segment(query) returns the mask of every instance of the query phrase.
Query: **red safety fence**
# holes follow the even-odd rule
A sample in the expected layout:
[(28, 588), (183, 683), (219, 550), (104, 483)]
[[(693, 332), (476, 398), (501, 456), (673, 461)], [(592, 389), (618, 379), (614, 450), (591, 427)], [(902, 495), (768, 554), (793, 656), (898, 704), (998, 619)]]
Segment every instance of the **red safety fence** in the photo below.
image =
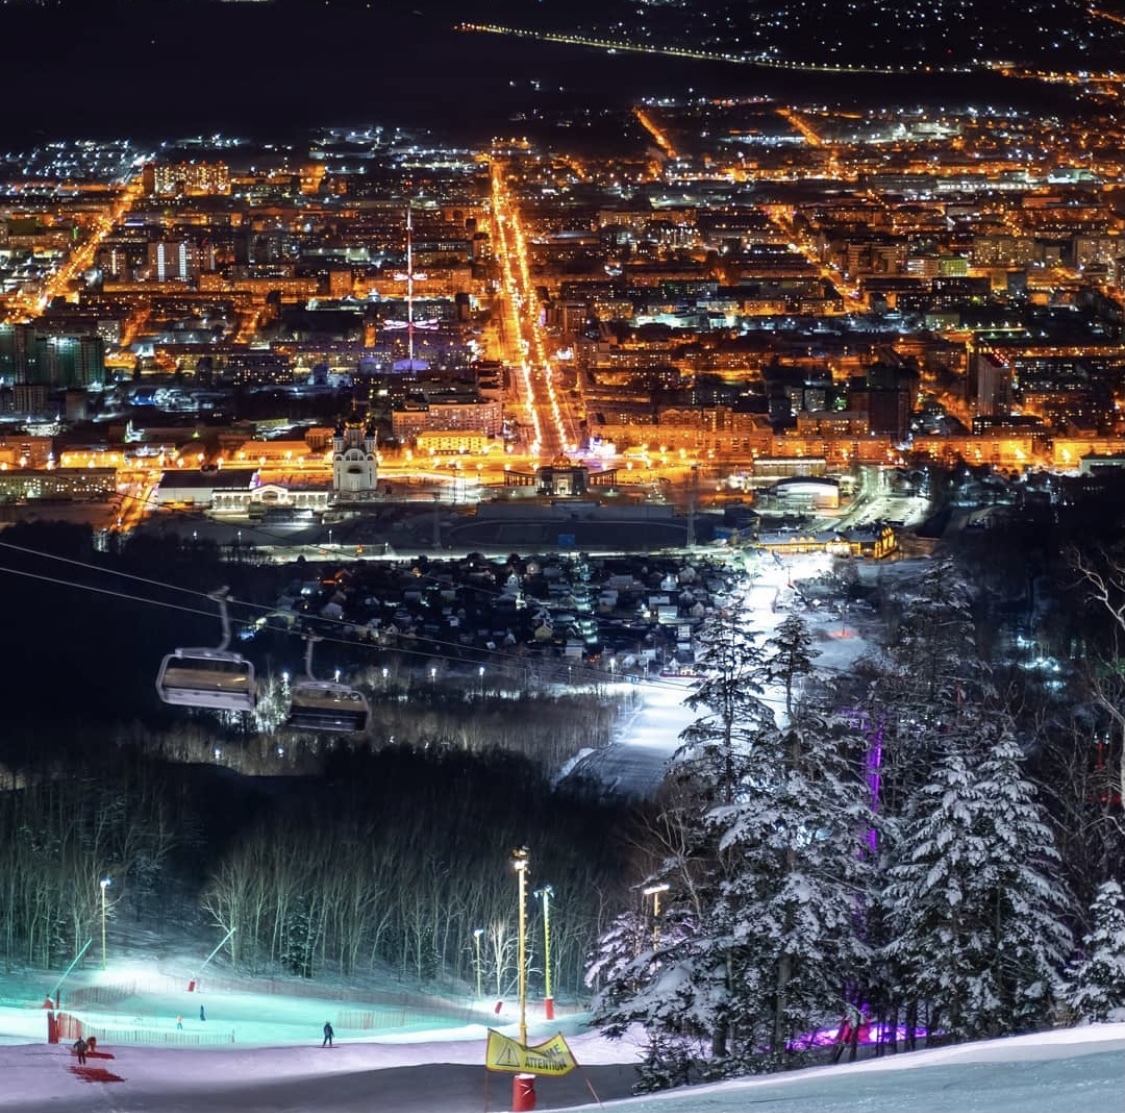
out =
[[(157, 1027), (138, 1026), (127, 1028), (113, 1028), (93, 1025), (67, 1013), (48, 1014), (48, 1037), (50, 1042), (69, 1044), (80, 1038), (86, 1039), (91, 1045), (91, 1056), (97, 1054), (94, 1050), (98, 1045), (189, 1046), (218, 1046), (235, 1043), (235, 1031), (211, 1029), (204, 1033)], [(55, 1038), (51, 1038), (53, 1028)]]
[(81, 1020), (67, 1013), (60, 1012), (55, 1015), (55, 1023), (58, 1042), (68, 1043), (84, 1037), (86, 1033), (85, 1025)]

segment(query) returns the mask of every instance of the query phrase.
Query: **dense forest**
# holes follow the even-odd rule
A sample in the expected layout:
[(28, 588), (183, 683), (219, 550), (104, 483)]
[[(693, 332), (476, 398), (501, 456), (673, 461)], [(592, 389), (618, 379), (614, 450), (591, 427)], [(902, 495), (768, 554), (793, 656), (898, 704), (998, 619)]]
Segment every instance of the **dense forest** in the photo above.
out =
[(101, 877), (113, 878), (116, 937), (128, 943), (133, 927), (178, 940), (211, 937), (217, 929), (238, 928), (230, 943), (229, 961), (242, 972), (303, 976), (391, 972), (408, 984), (444, 988), (470, 985), (475, 975), (473, 930), (483, 928), (483, 966), (490, 992), (507, 993), (515, 973), (511, 849), (534, 845), (534, 877), (553, 886), (552, 963), (559, 988), (572, 994), (581, 984), (590, 940), (625, 896), (626, 834), (620, 811), (581, 787), (553, 789), (540, 768), (528, 759), (498, 750), (473, 755), (448, 746), (333, 750), (316, 775), (248, 777), (214, 765), (173, 764), (145, 753), (145, 748), (91, 732), (83, 737), (85, 754), (67, 762), (65, 777), (53, 763), (26, 767), (0, 799), (0, 942), (7, 965), (59, 970), (97, 928)]

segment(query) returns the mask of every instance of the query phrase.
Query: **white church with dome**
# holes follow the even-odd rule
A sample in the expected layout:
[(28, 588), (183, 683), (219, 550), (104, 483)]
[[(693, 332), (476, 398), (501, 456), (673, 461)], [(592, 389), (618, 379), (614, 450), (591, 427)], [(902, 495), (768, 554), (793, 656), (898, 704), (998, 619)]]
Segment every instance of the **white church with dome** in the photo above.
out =
[(372, 423), (342, 421), (336, 428), (333, 440), (333, 489), (337, 499), (364, 498), (373, 496), (377, 489), (376, 433)]

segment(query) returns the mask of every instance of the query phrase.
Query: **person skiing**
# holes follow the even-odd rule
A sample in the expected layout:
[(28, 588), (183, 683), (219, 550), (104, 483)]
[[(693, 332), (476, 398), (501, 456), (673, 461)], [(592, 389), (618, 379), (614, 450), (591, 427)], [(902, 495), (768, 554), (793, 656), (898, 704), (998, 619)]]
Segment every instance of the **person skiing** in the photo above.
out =
[(333, 1046), (334, 1031), (331, 1023), (326, 1021), (323, 1029), (324, 1039), (322, 1043), (322, 1047), (326, 1046), (331, 1047)]
[(200, 1021), (206, 1021), (205, 1008), (202, 1004), (199, 1011)]
[(72, 1046), (77, 1055), (78, 1059), (80, 1065), (85, 1065), (88, 1046), (87, 1042), (84, 1038), (79, 1037)]

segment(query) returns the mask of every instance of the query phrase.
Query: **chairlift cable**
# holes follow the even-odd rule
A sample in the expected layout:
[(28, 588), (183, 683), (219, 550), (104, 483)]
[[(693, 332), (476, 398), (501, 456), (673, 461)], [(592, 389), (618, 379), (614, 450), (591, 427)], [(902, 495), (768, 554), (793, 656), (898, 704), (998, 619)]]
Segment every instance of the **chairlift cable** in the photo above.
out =
[(206, 611), (177, 604), (142, 597), (106, 588), (76, 582), (29, 571), (0, 566), (0, 572), (4, 572), (68, 587), (76, 588), (141, 603), (145, 603), (187, 613), (199, 615), (213, 619), (215, 616), (214, 612)]
[(175, 591), (205, 598), (209, 598), (209, 593), (193, 589), (186, 588), (119, 570), (105, 567), (68, 557), (36, 550), (6, 542), (0, 540), (0, 548), (6, 548), (29, 555), (47, 558), (71, 565), (144, 583), (171, 591)]
[[(0, 548), (6, 548), (26, 554), (55, 560), (93, 571), (117, 576), (171, 591), (176, 591), (206, 599), (211, 599), (211, 593), (201, 591), (55, 554), (0, 541)], [(0, 566), (0, 571), (133, 601), (211, 618), (216, 617), (213, 612), (31, 572)], [(322, 635), (322, 640), (351, 648), (431, 659), (435, 654), (423, 650), (375, 645), (352, 639)], [(516, 654), (493, 649), (489, 659), (491, 667), (524, 671), (531, 666)], [(681, 692), (683, 688), (662, 678), (643, 677), (638, 680), (638, 685), (661, 690)], [(228, 603), (273, 615), (278, 613), (274, 606), (231, 598)], [(602, 682), (606, 680), (604, 671), (585, 664), (575, 664), (568, 667)], [(459, 652), (467, 648), (461, 644), (441, 639), (427, 638), (430, 645)], [(317, 623), (354, 628), (356, 624), (342, 619), (314, 616)], [(816, 671), (845, 674), (852, 670), (836, 666), (813, 664)], [(305, 636), (303, 631), (270, 626), (270, 630), (300, 637)], [(475, 586), (473, 590), (499, 598), (503, 593)], [(759, 697), (761, 702), (783, 706), (784, 701)], [(432, 573), (423, 578), (435, 578)], [(303, 616), (293, 614), (299, 621)]]

